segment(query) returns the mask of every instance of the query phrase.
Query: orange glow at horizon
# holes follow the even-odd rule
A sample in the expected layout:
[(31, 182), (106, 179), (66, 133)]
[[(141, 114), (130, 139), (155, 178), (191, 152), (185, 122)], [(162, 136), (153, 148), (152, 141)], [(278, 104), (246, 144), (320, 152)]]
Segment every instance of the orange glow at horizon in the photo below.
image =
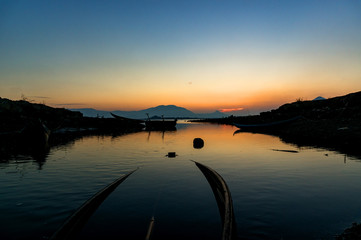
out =
[(196, 113), (200, 113), (213, 112), (217, 110), (226, 113), (237, 111), (247, 111), (255, 109), (265, 111), (277, 108), (284, 104), (294, 102), (299, 98), (306, 100), (311, 100), (320, 95), (326, 98), (339, 96), (350, 92), (348, 91), (330, 94), (330, 92), (325, 93), (323, 92), (294, 89), (274, 89), (259, 91), (254, 93), (235, 95), (206, 93), (199, 95), (190, 94), (185, 96), (171, 92), (160, 94), (143, 94), (142, 97), (133, 95), (121, 96), (114, 94), (110, 94), (106, 96), (100, 94), (96, 96), (89, 97), (85, 96), (69, 96), (66, 101), (59, 97), (45, 100), (45, 104), (55, 107), (74, 108), (93, 108), (98, 110), (111, 111), (117, 110), (128, 111), (136, 111), (158, 106), (159, 105), (174, 105), (185, 108)]
[(243, 107), (238, 107), (240, 108), (234, 108), (220, 109), (219, 111), (223, 113), (231, 112), (236, 111), (240, 111), (244, 109)]
[[(276, 4), (267, 4), (267, 10), (252, 0), (245, 5), (241, 0), (226, 4), (214, 0), (205, 7), (203, 3), (195, 3), (196, 11), (180, 1), (164, 4), (146, 3), (147, 7), (141, 7), (131, 1), (110, 1), (99, 10), (99, 4), (91, 4), (84, 10), (82, 4), (71, 4), (71, 11), (66, 7), (59, 7), (51, 1), (45, 1), (41, 5), (29, 1), (19, 4), (10, 0), (1, 16), (0, 32), (5, 34), (1, 35), (0, 80), (0, 97), (16, 100), (26, 97), (33, 102), (60, 108), (90, 108), (106, 111), (137, 111), (161, 105), (173, 105), (185, 108), (195, 113), (207, 113), (219, 110), (230, 115), (253, 114), (274, 109), (284, 104), (294, 102), (298, 99), (311, 100), (319, 96), (329, 98), (344, 95), (361, 90), (361, 29), (358, 25), (361, 21), (361, 6), (348, 1), (335, 1), (331, 4), (327, 1), (318, 1), (314, 4), (305, 4), (296, 1), (281, 8)], [(166, 23), (171, 19), (174, 24)]]

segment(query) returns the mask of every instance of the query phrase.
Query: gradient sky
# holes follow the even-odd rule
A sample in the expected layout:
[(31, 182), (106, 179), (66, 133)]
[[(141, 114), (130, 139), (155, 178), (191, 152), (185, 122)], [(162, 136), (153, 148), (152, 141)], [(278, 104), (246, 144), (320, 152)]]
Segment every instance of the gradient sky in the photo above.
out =
[(52, 106), (71, 108), (82, 108), (89, 107), (105, 110), (138, 110), (163, 104), (172, 104), (185, 107), (195, 112), (206, 112), (222, 109), (243, 109), (244, 114), (272, 108), (287, 102), (292, 102), (299, 98), (312, 99), (320, 95), (327, 98), (361, 90), (361, 1), (356, 0), (294, 1), (257, 0), (221, 1), (148, 0), (110, 1), (31, 1), (0, 1), (0, 97), (16, 100), (23, 97)]

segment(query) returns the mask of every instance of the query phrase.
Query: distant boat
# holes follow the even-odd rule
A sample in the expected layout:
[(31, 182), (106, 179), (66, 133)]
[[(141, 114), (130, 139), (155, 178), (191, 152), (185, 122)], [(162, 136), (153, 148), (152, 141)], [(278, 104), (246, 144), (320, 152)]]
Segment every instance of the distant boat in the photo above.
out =
[(233, 123), (233, 125), (241, 129), (242, 130), (251, 130), (266, 129), (270, 129), (278, 127), (281, 127), (287, 124), (302, 118), (302, 116), (297, 116), (289, 119), (277, 121), (267, 123), (255, 124), (245, 124)]
[(145, 123), (146, 129), (151, 130), (166, 130), (175, 129), (176, 127), (177, 119), (171, 120), (167, 120), (164, 119), (160, 120), (149, 120), (145, 121)]
[(145, 128), (148, 130), (172, 130), (176, 129), (176, 127), (177, 119), (164, 119), (163, 116), (159, 119), (153, 119), (149, 118), (149, 116), (147, 113), (148, 118), (147, 120), (143, 120), (127, 118), (116, 115), (117, 114), (110, 113), (113, 117), (119, 120), (126, 122), (134, 123), (138, 123), (145, 124)]
[(127, 122), (131, 122), (144, 123), (144, 120), (140, 120), (136, 119), (127, 118), (120, 116), (117, 115), (110, 112), (111, 115), (115, 118), (119, 120), (125, 121)]
[(150, 119), (148, 114), (147, 113), (148, 118), (149, 119), (145, 121), (145, 125), (147, 130), (172, 130), (176, 129), (177, 119), (164, 119), (163, 115), (161, 119)]

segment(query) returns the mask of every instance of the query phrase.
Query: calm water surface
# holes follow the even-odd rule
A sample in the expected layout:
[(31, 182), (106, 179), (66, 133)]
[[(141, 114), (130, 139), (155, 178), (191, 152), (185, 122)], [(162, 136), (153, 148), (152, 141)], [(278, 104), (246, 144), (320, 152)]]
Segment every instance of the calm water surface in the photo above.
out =
[[(235, 128), (230, 126), (203, 124), (177, 124), (178, 130), (173, 132), (140, 132), (115, 137), (107, 136), (97, 136), (85, 137), (63, 146), (52, 148), (46, 158), (40, 161), (26, 155), (13, 157), (0, 163), (0, 239), (48, 239), (67, 217), (71, 214), (85, 201), (102, 188), (122, 175), (139, 167), (137, 171), (126, 180), (103, 202), (82, 231), (80, 239), (144, 239), (151, 217), (155, 215), (154, 239), (221, 239), (221, 223), (215, 199), (206, 179), (191, 160), (200, 162), (216, 170), (226, 181), (232, 193), (239, 239), (333, 239), (334, 234), (340, 233), (353, 222), (361, 220), (361, 165), (359, 159), (353, 159), (338, 153), (320, 149), (300, 149), (282, 142), (276, 137), (261, 134), (243, 133), (233, 135)], [(202, 149), (193, 149), (193, 139), (197, 137), (204, 138), (205, 144)], [(169, 152), (177, 152), (177, 158), (168, 158), (164, 156)], [(297, 150), (297, 153), (274, 150)]]

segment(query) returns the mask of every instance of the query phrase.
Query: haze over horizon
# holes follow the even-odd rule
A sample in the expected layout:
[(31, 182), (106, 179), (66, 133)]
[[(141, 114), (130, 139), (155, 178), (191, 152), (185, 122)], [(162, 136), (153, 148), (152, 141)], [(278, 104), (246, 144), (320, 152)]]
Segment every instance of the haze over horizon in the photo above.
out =
[(186, 108), (194, 112), (212, 112), (216, 110), (227, 112), (254, 112), (272, 109), (300, 98), (310, 100), (319, 96), (330, 98), (361, 90), (361, 2), (329, 0), (315, 1), (268, 1), (264, 0), (254, 1), (95, 1), (0, 1), (0, 97), (16, 100), (23, 96), (54, 107), (77, 108), (92, 108), (100, 110), (139, 110), (162, 105), (174, 105)]

